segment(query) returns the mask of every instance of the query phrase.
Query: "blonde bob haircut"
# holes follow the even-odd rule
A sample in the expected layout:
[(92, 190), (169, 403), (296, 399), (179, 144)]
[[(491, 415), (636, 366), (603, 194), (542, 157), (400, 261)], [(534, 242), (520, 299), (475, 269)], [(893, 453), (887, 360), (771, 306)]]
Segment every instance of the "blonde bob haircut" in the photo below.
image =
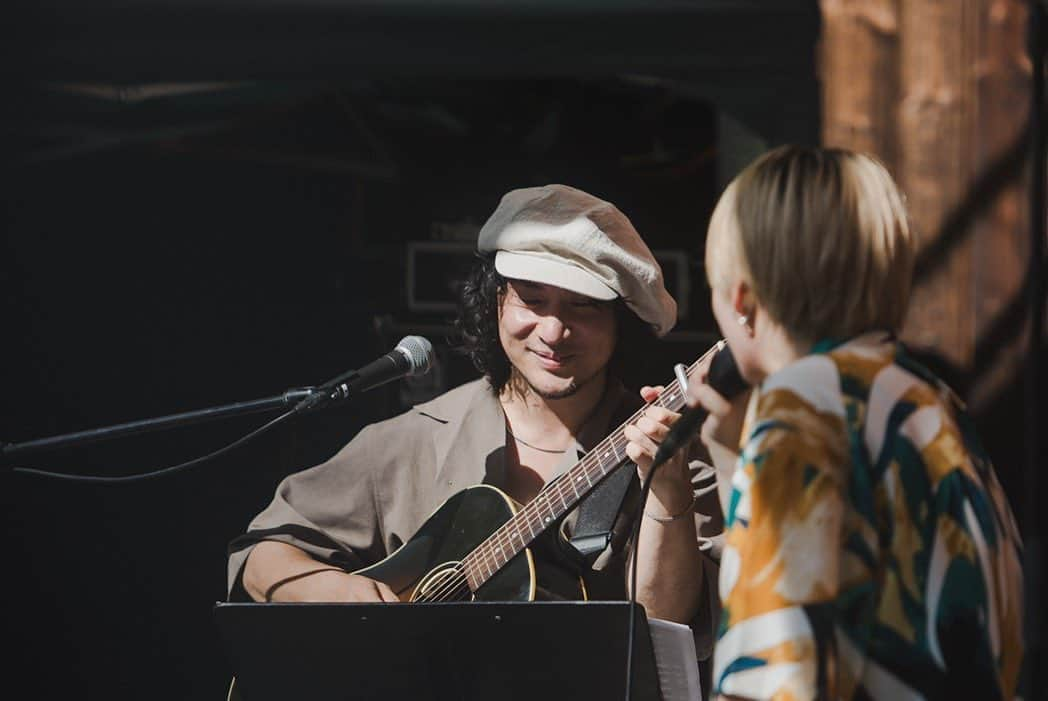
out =
[(796, 341), (811, 343), (824, 339), (846, 339), (870, 330), (898, 331), (903, 322), (909, 301), (916, 249), (900, 191), (885, 168), (870, 156), (839, 149), (785, 146), (769, 151), (744, 169), (725, 190), (713, 213), (708, 230), (705, 261), (707, 277), (716, 294), (739, 280), (747, 282), (760, 305)]

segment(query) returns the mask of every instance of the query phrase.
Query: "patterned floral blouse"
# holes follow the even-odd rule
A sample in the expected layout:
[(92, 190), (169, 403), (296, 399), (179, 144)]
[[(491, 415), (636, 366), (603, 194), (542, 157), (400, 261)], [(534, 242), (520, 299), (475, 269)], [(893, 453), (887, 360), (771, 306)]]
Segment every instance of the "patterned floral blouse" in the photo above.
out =
[(906, 699), (939, 698), (1008, 699), (1015, 698), (1022, 660), (1022, 542), (1003, 492), (956, 396), (883, 334), (863, 336), (836, 347), (819, 349), (776, 373), (763, 383), (733, 478), (727, 517), (727, 543), (721, 560), (720, 588), (723, 610), (714, 657), (715, 692), (759, 699)]

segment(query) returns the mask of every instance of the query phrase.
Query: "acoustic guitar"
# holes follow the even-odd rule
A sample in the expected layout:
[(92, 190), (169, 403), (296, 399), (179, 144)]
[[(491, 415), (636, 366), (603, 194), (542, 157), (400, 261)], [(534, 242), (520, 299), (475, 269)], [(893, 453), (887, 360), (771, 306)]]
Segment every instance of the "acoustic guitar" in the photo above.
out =
[[(384, 560), (353, 573), (386, 583), (403, 602), (495, 601), (530, 601), (557, 598), (580, 600), (587, 598), (581, 579), (567, 585), (550, 570), (537, 570), (535, 557), (528, 546), (551, 525), (570, 511), (607, 476), (628, 461), (624, 428), (640, 419), (644, 406), (568, 470), (549, 482), (527, 505), (521, 505), (498, 489), (484, 484), (462, 490), (445, 501), (402, 546)], [(653, 403), (679, 412), (687, 401), (677, 379), (667, 384)], [(726, 345), (722, 339), (687, 369), (688, 378), (706, 366), (706, 362)]]

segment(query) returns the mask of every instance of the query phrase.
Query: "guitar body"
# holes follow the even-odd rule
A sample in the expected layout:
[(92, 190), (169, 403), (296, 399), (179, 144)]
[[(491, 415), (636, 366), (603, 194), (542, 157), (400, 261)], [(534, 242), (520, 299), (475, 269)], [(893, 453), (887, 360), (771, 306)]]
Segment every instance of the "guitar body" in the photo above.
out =
[[(586, 591), (582, 579), (552, 564), (537, 564), (530, 548), (525, 548), (474, 592), (453, 590), (444, 585), (446, 572), (457, 573), (456, 565), (516, 513), (518, 506), (509, 496), (494, 487), (479, 485), (462, 490), (447, 500), (430, 516), (410, 539), (384, 560), (353, 573), (384, 582), (405, 602), (423, 601), (437, 593), (456, 593), (456, 597), (440, 600), (463, 601), (474, 600), (487, 601), (586, 600)], [(234, 677), (227, 692), (227, 701), (243, 701)]]
[(411, 538), (384, 560), (353, 573), (386, 583), (405, 602), (478, 600), (491, 601), (586, 600), (585, 586), (580, 578), (555, 565), (536, 561), (531, 548), (525, 548), (474, 592), (456, 584), (459, 563), (513, 516), (519, 507), (509, 496), (494, 487), (480, 485), (465, 489), (452, 496), (428, 518)]

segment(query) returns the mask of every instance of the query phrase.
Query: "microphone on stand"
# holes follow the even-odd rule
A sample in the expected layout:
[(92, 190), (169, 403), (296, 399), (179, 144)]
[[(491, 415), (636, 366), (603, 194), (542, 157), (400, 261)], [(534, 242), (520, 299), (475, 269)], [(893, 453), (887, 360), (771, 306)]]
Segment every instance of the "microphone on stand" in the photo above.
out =
[(435, 355), (432, 344), (424, 337), (411, 335), (402, 338), (393, 350), (359, 369), (342, 374), (317, 387), (313, 394), (299, 402), (294, 411), (299, 412), (332, 402), (346, 399), (354, 395), (404, 377), (426, 374), (432, 367)]
[(227, 452), (303, 411), (341, 400), (402, 377), (420, 375), (429, 371), (434, 361), (433, 347), (427, 339), (417, 336), (407, 336), (390, 352), (360, 369), (347, 372), (317, 387), (291, 389), (277, 396), (127, 423), (15, 444), (0, 442), (0, 466), (11, 455), (81, 444), (164, 428), (183, 426), (233, 415), (254, 413), (293, 406), (275, 418), (232, 443), (205, 455), (188, 461), (142, 474), (121, 476), (74, 475), (17, 467), (12, 471), (80, 482), (111, 483), (150, 479), (184, 469)]
[[(653, 460), (653, 467), (660, 465), (671, 457), (681, 448), (689, 442), (709, 413), (702, 405), (685, 409), (671, 428), (657, 450)], [(710, 364), (706, 383), (727, 399), (732, 399), (749, 387), (748, 383), (742, 378), (729, 347), (725, 344), (716, 354)]]

